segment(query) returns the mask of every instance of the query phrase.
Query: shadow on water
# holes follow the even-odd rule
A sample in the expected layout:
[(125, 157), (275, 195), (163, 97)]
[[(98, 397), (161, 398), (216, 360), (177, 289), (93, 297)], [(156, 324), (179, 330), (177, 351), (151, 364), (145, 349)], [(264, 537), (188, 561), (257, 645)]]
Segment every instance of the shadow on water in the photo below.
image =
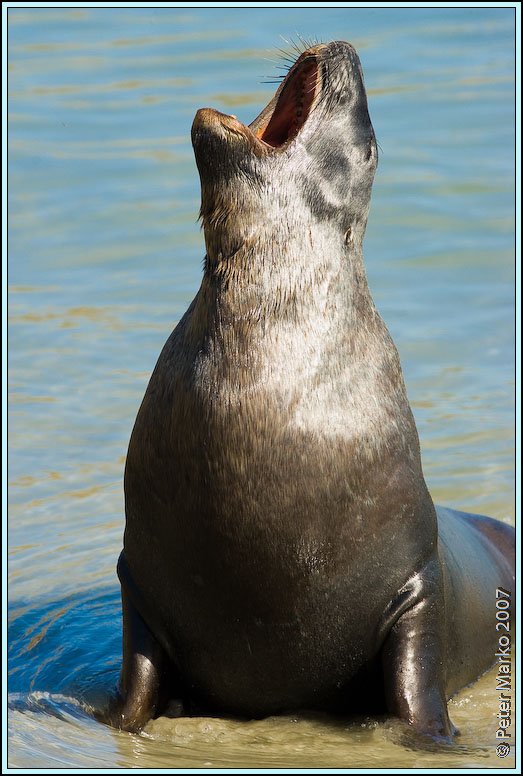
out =
[(117, 685), (121, 656), (121, 608), (119, 587), (71, 594), (62, 599), (37, 599), (30, 604), (21, 600), (10, 605), (8, 613), (9, 654), (8, 699), (9, 708), (18, 711), (28, 710), (63, 717), (63, 707), (59, 695), (66, 703), (65, 707), (73, 716), (105, 707)]

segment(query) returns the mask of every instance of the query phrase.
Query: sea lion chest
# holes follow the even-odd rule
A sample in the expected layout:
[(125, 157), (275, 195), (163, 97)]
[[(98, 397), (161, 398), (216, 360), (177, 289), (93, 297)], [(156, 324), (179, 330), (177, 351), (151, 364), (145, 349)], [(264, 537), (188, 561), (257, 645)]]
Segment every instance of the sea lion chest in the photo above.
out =
[[(358, 670), (380, 647), (379, 629), (382, 613), (419, 562), (425, 550), (414, 537), (427, 509), (401, 447), (395, 460), (386, 446), (387, 466), (371, 440), (379, 427), (381, 448), (389, 432), (397, 443), (407, 431), (388, 428), (387, 398), (382, 407), (368, 402), (357, 383), (379, 373), (368, 358), (352, 359), (351, 375), (341, 360), (326, 356), (321, 341), (316, 349), (285, 324), (254, 339), (221, 326), (220, 335), (203, 341), (192, 334), (194, 307), (169, 339), (154, 371), (133, 432), (126, 466), (126, 559), (132, 574), (150, 600), (159, 622), (182, 670), (206, 699), (216, 697), (241, 710), (254, 690), (259, 665), (273, 665), (272, 688), (265, 678), (263, 697), (287, 697), (290, 707), (310, 691), (327, 693)], [(242, 666), (242, 682), (230, 678), (230, 665)], [(223, 665), (223, 671), (209, 671), (209, 665)], [(355, 635), (348, 647), (346, 633)]]

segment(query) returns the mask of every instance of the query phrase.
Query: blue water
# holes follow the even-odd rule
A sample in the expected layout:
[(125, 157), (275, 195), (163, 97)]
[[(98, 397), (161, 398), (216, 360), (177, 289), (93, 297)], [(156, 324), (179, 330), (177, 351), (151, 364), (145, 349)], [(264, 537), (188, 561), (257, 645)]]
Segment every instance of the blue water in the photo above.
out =
[(263, 83), (278, 73), (291, 39), (348, 40), (358, 48), (365, 75), (371, 115), (381, 151), (364, 248), (371, 293), (398, 347), (420, 435), (427, 482), (436, 501), (514, 522), (513, 420), (514, 340), (514, 17), (508, 8), (210, 8), (41, 8), (9, 9), (9, 180), (9, 462), (9, 762), (19, 767), (237, 767), (320, 766), (496, 767), (492, 687), (487, 678), (450, 706), (462, 732), (461, 745), (451, 752), (417, 753), (396, 746), (383, 722), (333, 731), (326, 723), (271, 721), (247, 728), (223, 722), (187, 722), (183, 731), (153, 727), (146, 737), (117, 733), (93, 720), (89, 711), (104, 703), (116, 686), (121, 651), (119, 586), (114, 572), (124, 526), (122, 479), (127, 443), (138, 407), (161, 346), (199, 288), (204, 247), (198, 223), (199, 181), (190, 143), (190, 128), (196, 109), (210, 105), (249, 123), (273, 95), (274, 84)]

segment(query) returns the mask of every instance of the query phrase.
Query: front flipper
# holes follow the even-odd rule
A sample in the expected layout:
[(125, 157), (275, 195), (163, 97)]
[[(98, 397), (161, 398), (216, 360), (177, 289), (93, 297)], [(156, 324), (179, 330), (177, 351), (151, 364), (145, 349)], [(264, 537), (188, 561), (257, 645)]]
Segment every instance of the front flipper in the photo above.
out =
[(129, 732), (138, 732), (148, 721), (156, 716), (179, 691), (178, 682), (175, 681), (175, 670), (167, 654), (139, 613), (127, 588), (134, 590), (122, 552), (118, 565), (118, 572), (122, 586), (123, 646), (123, 655), (119, 686), (119, 694), (115, 704), (109, 714), (109, 722), (114, 726)]
[(385, 694), (388, 710), (401, 719), (405, 720), (421, 733), (449, 742), (458, 732), (451, 723), (448, 714), (445, 688), (446, 680), (446, 647), (444, 633), (444, 604), (441, 569), (439, 559), (435, 558), (408, 582), (391, 604), (385, 616), (384, 626), (388, 631), (382, 648)]
[(119, 686), (119, 701), (116, 712), (113, 716), (114, 724), (123, 730), (131, 732), (138, 732), (149, 719), (153, 718), (158, 710), (162, 689), (162, 681), (165, 676), (167, 665), (167, 658), (162, 648), (148, 628), (122, 588), (123, 640), (123, 658)]

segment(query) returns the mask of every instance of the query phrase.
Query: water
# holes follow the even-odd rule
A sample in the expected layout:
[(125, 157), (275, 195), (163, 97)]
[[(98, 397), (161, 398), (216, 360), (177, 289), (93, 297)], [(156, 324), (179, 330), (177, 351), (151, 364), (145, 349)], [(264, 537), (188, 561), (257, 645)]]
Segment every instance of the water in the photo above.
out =
[(9, 10), (9, 559), (9, 763), (14, 767), (196, 767), (507, 767), (514, 761), (496, 757), (494, 731), (498, 700), (492, 673), (451, 701), (451, 716), (462, 732), (458, 745), (424, 752), (406, 745), (394, 721), (379, 719), (274, 718), (250, 723), (227, 720), (156, 720), (139, 736), (116, 732), (96, 722), (87, 712), (105, 701), (116, 685), (121, 651), (119, 587), (114, 573), (124, 525), (122, 478), (128, 437), (151, 371), (164, 341), (199, 287), (204, 246), (197, 222), (199, 182), (190, 142), (190, 128), (196, 109), (212, 105), (249, 123), (272, 96), (274, 86), (258, 82), (278, 72), (280, 35), (350, 40), (358, 49), (364, 69), (371, 115), (381, 151), (365, 245), (367, 271), (373, 296), (398, 346), (420, 435), (426, 477), (435, 501), (514, 522), (513, 415), (514, 249), (514, 12), (506, 8), (353, 9), (41, 8)]

